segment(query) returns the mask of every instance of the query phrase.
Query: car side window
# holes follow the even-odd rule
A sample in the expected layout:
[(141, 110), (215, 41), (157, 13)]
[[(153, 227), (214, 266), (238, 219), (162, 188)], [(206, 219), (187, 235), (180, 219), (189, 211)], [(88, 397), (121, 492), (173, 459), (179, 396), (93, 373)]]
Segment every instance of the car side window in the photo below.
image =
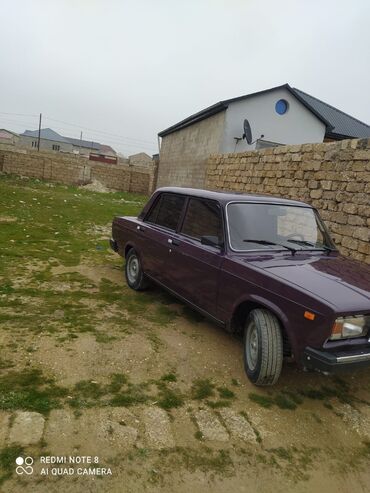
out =
[(196, 239), (200, 240), (202, 236), (209, 236), (216, 237), (220, 243), (223, 241), (222, 223), (220, 206), (215, 201), (192, 198), (189, 201), (187, 210), (182, 228), (181, 233)]
[(172, 230), (176, 230), (181, 214), (185, 201), (185, 196), (182, 196), (174, 194), (164, 193), (160, 197), (149, 212), (146, 218), (145, 217), (145, 222), (149, 222)]

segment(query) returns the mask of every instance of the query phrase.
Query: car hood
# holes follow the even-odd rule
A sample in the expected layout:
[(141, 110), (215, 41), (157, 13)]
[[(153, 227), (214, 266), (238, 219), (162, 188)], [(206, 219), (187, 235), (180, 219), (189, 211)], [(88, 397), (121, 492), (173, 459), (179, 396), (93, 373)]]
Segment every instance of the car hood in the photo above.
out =
[(293, 285), (297, 286), (313, 295), (318, 299), (328, 302), (338, 312), (370, 312), (370, 266), (335, 254), (327, 255), (305, 254), (299, 253), (294, 256), (283, 255), (278, 257), (271, 256), (253, 260), (249, 263), (263, 269)]

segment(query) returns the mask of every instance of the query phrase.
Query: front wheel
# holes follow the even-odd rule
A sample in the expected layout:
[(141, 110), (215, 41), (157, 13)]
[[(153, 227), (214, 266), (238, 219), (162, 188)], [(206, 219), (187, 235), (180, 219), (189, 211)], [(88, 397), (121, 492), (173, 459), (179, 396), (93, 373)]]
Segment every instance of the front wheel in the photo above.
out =
[(259, 386), (275, 385), (281, 373), (283, 358), (283, 343), (281, 330), (279, 322), (272, 313), (265, 309), (256, 309), (251, 311), (246, 321), (244, 332), (244, 364), (246, 373), (251, 382)]
[(126, 257), (125, 272), (126, 281), (130, 288), (140, 291), (146, 289), (148, 286), (148, 281), (142, 269), (140, 260), (135, 250), (131, 249), (128, 253)]

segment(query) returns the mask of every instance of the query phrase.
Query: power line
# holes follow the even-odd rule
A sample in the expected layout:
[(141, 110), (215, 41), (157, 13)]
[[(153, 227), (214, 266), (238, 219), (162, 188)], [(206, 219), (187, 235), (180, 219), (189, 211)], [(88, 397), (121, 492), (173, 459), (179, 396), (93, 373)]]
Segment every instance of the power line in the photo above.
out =
[(38, 117), (38, 115), (30, 114), (24, 114), (12, 113), (4, 112), (0, 112), (0, 114), (16, 116), (37, 117)]
[(45, 119), (46, 119), (64, 124), (71, 126), (76, 127), (80, 129), (82, 128), (86, 130), (100, 134), (104, 134), (129, 140), (134, 141), (145, 143), (153, 144), (153, 141), (148, 141), (140, 139), (129, 137), (124, 136), (117, 134), (112, 133), (94, 129), (87, 127), (81, 126), (83, 125), (74, 124), (49, 117), (45, 117)]
[[(157, 151), (157, 148), (154, 143), (153, 145), (143, 144), (132, 142), (125, 142), (121, 140), (113, 138), (108, 137), (104, 137), (104, 142), (121, 145), (119, 146), (123, 147), (127, 147), (138, 148), (146, 149), (152, 151)], [(58, 131), (63, 131), (67, 130), (68, 132), (68, 129), (62, 127), (56, 126), (55, 125), (54, 129)], [(88, 139), (85, 135), (84, 140), (90, 142), (96, 142), (96, 141), (92, 139)], [(77, 137), (69, 137), (72, 138), (76, 138), (78, 141)], [(68, 134), (63, 136), (68, 137)]]

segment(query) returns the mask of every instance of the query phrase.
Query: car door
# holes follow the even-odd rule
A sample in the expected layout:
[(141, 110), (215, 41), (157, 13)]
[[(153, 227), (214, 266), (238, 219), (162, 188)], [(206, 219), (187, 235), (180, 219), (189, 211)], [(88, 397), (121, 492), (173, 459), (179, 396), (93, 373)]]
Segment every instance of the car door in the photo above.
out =
[(224, 241), (223, 225), (221, 207), (216, 201), (193, 197), (190, 197), (187, 204), (185, 215), (179, 230), (170, 237), (170, 241), (168, 268), (169, 274), (169, 287), (189, 301), (213, 316), (217, 318), (217, 308), (218, 286), (221, 265), (223, 260), (223, 249), (219, 246), (202, 244), (201, 237), (211, 237), (220, 244)]
[(186, 197), (183, 195), (165, 192), (160, 194), (146, 215), (143, 221), (137, 228), (141, 246), (141, 255), (144, 272), (155, 279), (166, 284), (168, 281), (167, 263), (169, 246), (168, 239), (176, 230), (183, 212)]

